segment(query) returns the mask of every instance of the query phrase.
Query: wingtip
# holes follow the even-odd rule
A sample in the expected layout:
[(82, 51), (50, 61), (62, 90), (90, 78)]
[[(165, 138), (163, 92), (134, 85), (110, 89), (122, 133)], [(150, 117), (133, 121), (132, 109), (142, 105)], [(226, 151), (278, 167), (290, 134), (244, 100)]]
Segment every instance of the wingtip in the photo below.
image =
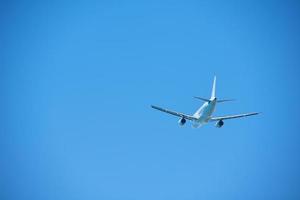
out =
[(154, 105), (150, 105), (150, 107), (154, 109), (157, 109), (160, 108)]
[(262, 113), (260, 112), (256, 112), (252, 113), (252, 115), (257, 115)]

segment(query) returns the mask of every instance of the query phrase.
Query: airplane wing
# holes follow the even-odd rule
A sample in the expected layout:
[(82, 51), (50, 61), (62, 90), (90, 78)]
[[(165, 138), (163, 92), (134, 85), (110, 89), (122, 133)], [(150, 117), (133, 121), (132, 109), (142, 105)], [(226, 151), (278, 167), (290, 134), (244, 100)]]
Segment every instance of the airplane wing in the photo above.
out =
[(248, 113), (242, 114), (232, 115), (217, 117), (213, 117), (209, 120), (211, 121), (215, 121), (224, 120), (238, 118), (250, 116), (259, 114), (258, 112), (254, 112), (252, 113)]
[(162, 108), (152, 105), (151, 106), (151, 107), (157, 110), (173, 115), (184, 118), (190, 120), (196, 120), (198, 119), (194, 117), (189, 115), (173, 111)]

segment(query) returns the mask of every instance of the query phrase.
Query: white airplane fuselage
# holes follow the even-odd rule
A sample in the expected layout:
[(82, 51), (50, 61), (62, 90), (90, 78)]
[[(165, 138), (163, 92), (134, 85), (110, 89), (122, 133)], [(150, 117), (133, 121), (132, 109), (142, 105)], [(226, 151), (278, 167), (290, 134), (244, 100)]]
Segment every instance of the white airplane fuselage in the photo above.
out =
[(206, 102), (196, 111), (196, 112), (193, 116), (198, 119), (193, 121), (193, 127), (196, 128), (197, 128), (209, 122), (210, 119), (212, 115), (215, 110), (216, 105), (217, 103), (217, 99), (215, 98), (213, 99), (210, 100), (212, 101)]

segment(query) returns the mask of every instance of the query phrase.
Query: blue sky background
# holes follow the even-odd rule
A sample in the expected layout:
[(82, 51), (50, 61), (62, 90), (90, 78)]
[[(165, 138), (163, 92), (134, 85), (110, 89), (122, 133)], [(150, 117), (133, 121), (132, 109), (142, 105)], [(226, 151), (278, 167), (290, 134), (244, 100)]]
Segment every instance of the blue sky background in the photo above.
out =
[[(1, 94), (0, 199), (6, 200), (15, 199), (93, 199), (124, 200), (143, 199), (147, 200), (184, 199), (300, 199), (300, 167), (299, 102), (300, 2), (294, 1), (158, 1), (14, 1), (0, 2), (0, 46)], [(191, 97), (195, 95), (209, 97), (213, 75), (217, 75), (217, 96), (221, 98), (237, 98), (236, 102), (225, 103), (218, 106), (215, 115), (236, 114), (241, 112), (260, 111), (261, 115), (244, 119), (226, 121), (224, 128), (216, 129), (211, 123), (200, 129), (192, 129), (190, 125), (179, 127), (176, 118), (150, 109), (150, 103), (186, 113), (192, 113), (203, 103)]]

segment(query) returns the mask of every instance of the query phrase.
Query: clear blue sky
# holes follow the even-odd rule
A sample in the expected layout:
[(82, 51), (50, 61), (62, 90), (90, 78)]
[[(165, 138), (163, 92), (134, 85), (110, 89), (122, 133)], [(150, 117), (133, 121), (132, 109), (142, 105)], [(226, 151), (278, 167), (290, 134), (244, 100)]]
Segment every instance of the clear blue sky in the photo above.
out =
[[(249, 199), (300, 199), (300, 146), (299, 123), (300, 5), (299, 1), (156, 1), (13, 1), (1, 2), (0, 11), (1, 129), (0, 142), (0, 200), (27, 199), (36, 200), (69, 199), (142, 200)], [(238, 120), (226, 121), (223, 128), (217, 129), (211, 124), (199, 129), (192, 129), (190, 125), (179, 127), (176, 118), (151, 109), (150, 103), (191, 114), (203, 103), (191, 97), (195, 95), (209, 97), (213, 75), (217, 75), (217, 95), (221, 98), (234, 98), (238, 101), (220, 104), (214, 115), (235, 114), (242, 112), (261, 111), (261, 115)]]

